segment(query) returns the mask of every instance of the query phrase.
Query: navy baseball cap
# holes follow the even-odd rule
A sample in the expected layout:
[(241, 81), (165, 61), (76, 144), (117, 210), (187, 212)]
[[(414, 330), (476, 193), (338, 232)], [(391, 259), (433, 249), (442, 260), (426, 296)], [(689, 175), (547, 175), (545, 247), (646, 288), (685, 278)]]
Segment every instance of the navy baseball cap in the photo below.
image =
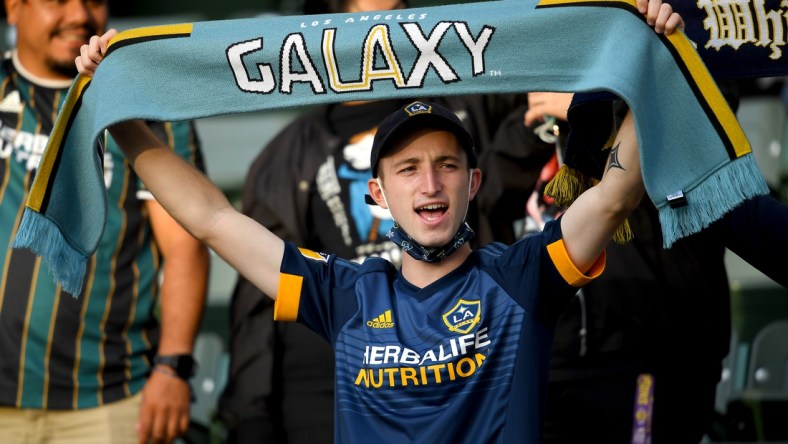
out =
[(378, 175), (377, 170), (380, 158), (384, 156), (392, 143), (397, 141), (402, 135), (420, 128), (430, 128), (449, 131), (455, 135), (461, 145), (466, 151), (469, 167), (474, 169), (477, 165), (477, 157), (474, 147), (473, 139), (460, 120), (452, 111), (438, 104), (420, 101), (411, 103), (387, 116), (380, 124), (374, 137), (370, 158), (372, 177), (377, 179)]

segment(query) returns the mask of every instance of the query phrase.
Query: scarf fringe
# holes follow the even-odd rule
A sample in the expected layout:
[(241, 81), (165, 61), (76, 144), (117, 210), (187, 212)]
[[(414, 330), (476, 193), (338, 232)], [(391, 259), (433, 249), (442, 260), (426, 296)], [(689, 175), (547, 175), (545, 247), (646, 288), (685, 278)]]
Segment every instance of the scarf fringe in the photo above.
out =
[[(577, 170), (564, 164), (545, 188), (545, 194), (553, 198), (558, 206), (569, 207), (579, 195), (597, 184), (598, 180)], [(634, 238), (634, 236), (628, 219), (619, 226), (612, 236), (612, 240), (618, 244), (625, 244)]]
[(769, 190), (751, 152), (724, 165), (709, 177), (684, 195), (690, 205), (677, 208), (673, 208), (666, 204), (659, 208), (659, 216), (663, 231), (664, 240), (663, 244), (665, 248), (669, 248), (680, 238), (699, 232), (746, 200), (759, 195), (768, 194)]
[(61, 283), (63, 290), (76, 297), (81, 293), (87, 259), (84, 255), (72, 247), (67, 241), (56, 224), (49, 219), (29, 208), (25, 208), (19, 230), (12, 246), (14, 248), (28, 248), (47, 262), (57, 281)]

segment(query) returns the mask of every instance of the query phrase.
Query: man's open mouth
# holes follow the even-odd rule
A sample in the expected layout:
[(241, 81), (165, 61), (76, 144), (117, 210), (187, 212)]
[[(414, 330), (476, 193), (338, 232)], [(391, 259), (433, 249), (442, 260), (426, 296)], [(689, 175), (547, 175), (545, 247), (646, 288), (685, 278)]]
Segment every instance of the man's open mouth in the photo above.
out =
[(436, 220), (442, 216), (448, 210), (448, 206), (444, 204), (429, 204), (416, 208), (416, 212), (424, 219), (428, 221)]

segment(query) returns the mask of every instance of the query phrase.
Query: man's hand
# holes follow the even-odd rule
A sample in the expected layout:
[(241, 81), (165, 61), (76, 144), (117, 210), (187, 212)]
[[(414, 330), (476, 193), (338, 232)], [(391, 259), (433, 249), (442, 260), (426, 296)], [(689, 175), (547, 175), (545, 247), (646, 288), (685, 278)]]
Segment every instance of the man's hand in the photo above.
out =
[(654, 28), (655, 32), (670, 35), (677, 29), (683, 30), (685, 26), (683, 19), (678, 13), (675, 13), (670, 5), (659, 0), (637, 0), (637, 7), (640, 13), (644, 15), (648, 24)]
[(525, 114), (524, 120), (526, 127), (537, 121), (544, 121), (546, 116), (551, 116), (563, 121), (567, 121), (567, 113), (573, 97), (573, 93), (542, 92), (532, 92), (528, 94), (528, 109)]
[(164, 374), (171, 368), (161, 367), (161, 371), (153, 371), (147, 381), (142, 393), (142, 403), (137, 424), (138, 443), (143, 444), (153, 443), (158, 444), (169, 443), (186, 431), (189, 425), (190, 399), (191, 394), (188, 383), (175, 375), (174, 371), (170, 374)]
[(83, 45), (80, 49), (80, 55), (75, 59), (75, 63), (80, 74), (92, 77), (97, 67), (107, 52), (109, 42), (117, 33), (116, 29), (111, 29), (101, 36), (92, 36), (87, 44)]

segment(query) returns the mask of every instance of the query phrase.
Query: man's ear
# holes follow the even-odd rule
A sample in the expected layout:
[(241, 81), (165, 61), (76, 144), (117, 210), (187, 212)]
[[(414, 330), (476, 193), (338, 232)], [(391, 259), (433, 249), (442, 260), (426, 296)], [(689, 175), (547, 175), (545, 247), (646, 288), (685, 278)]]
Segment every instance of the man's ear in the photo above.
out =
[(478, 192), (482, 182), (482, 171), (477, 168), (473, 168), (470, 170), (469, 193), (469, 200), (473, 200)]
[(5, 7), (7, 19), (6, 20), (9, 25), (17, 25), (19, 18), (19, 8), (21, 4), (22, 0), (4, 0)]
[(379, 180), (375, 178), (370, 178), (368, 181), (368, 186), (369, 194), (376, 203), (381, 207), (385, 209), (389, 209), (383, 194), (384, 193), (381, 187)]

